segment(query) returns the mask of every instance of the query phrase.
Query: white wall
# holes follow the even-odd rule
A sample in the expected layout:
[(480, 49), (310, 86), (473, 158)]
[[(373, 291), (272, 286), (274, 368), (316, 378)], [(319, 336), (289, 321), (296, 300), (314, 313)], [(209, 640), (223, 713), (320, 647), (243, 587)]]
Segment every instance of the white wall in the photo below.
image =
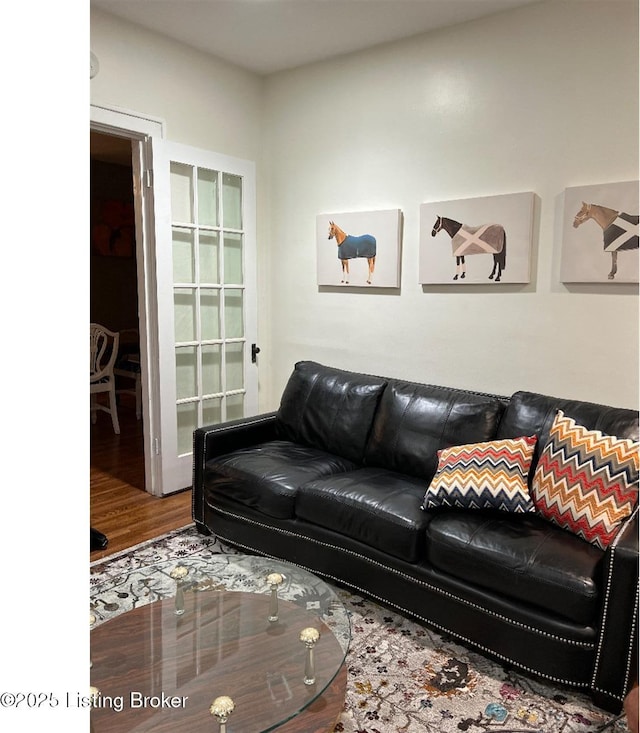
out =
[(162, 120), (165, 124), (165, 134), (169, 140), (256, 162), (257, 182), (258, 293), (258, 338), (260, 343), (268, 338), (269, 318), (268, 248), (265, 244), (269, 222), (269, 212), (265, 204), (264, 186), (267, 178), (261, 173), (264, 145), (263, 137), (264, 81), (261, 77), (109, 14), (91, 8), (91, 50), (99, 59), (99, 73), (91, 82), (91, 104), (120, 108)]
[(99, 10), (91, 8), (91, 49), (99, 59), (99, 74), (91, 82), (91, 104), (114, 106), (165, 120), (167, 137), (173, 141), (220, 152), (233, 156), (258, 161), (263, 148), (262, 137), (263, 82), (258, 76)]
[[(165, 119), (169, 139), (257, 161), (258, 181), (259, 317), (261, 410), (275, 408), (294, 361), (309, 358), (355, 370), (503, 393), (525, 389), (625, 406), (638, 404), (638, 289), (619, 285), (565, 287), (559, 283), (559, 240), (556, 223), (564, 187), (638, 178), (638, 23), (636, 2), (552, 0), (335, 60), (261, 78), (101, 12), (91, 10), (91, 47), (100, 59), (100, 73), (91, 81), (91, 103), (127, 109)], [(419, 205), (424, 202), (532, 190), (538, 195), (531, 285), (422, 288), (417, 282)], [(400, 292), (320, 292), (316, 284), (315, 216), (325, 211), (362, 211), (398, 207), (404, 212), (402, 283)]]
[[(636, 2), (566, 2), (553, 0), (331, 61), (268, 77), (266, 84), (266, 152), (271, 229), (269, 238), (270, 336), (265, 353), (271, 362), (266, 402), (275, 405), (295, 360), (308, 358), (350, 369), (506, 394), (523, 389), (623, 406), (638, 405), (638, 289), (631, 285), (565, 286), (559, 283), (559, 217), (564, 187), (638, 179), (638, 19)], [(538, 195), (531, 285), (424, 287), (418, 285), (419, 204), (426, 202), (533, 190)], [(362, 211), (400, 207), (404, 214), (401, 292), (346, 292), (316, 287), (315, 215), (325, 212)]]

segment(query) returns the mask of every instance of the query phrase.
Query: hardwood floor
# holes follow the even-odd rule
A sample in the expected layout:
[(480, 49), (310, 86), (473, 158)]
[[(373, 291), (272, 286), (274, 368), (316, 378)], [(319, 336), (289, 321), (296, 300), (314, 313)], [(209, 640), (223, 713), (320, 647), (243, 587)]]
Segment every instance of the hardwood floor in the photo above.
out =
[(124, 394), (118, 412), (121, 431), (120, 435), (115, 435), (112, 428), (110, 416), (102, 412), (98, 413), (96, 424), (91, 424), (90, 517), (91, 525), (106, 535), (110, 542), (105, 550), (90, 552), (90, 562), (115, 553), (174, 529), (179, 528), (191, 523), (191, 489), (164, 497), (156, 497), (144, 491), (144, 468), (142, 422), (136, 420), (134, 405), (129, 405)]

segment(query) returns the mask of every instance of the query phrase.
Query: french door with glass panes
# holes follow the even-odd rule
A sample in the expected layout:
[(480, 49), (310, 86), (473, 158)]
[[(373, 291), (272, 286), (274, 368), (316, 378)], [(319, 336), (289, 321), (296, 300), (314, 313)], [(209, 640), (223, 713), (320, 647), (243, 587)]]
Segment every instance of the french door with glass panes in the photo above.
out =
[(251, 358), (256, 339), (255, 165), (251, 162), (160, 140), (153, 142), (153, 182), (156, 240), (156, 263), (160, 404), (160, 437), (157, 449), (161, 463), (162, 493), (167, 494), (191, 485), (193, 432), (195, 428), (257, 413), (257, 366)]

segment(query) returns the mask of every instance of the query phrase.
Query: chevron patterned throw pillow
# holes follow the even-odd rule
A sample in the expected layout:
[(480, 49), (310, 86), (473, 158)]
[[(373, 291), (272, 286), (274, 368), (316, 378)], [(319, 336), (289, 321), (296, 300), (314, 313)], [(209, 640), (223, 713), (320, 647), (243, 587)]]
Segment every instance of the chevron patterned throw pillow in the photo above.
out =
[(638, 499), (639, 461), (639, 442), (606, 435), (597, 430), (588, 430), (559, 410), (550, 431), (549, 439), (540, 457), (532, 483), (532, 494), (536, 508), (543, 516), (604, 550), (611, 544), (623, 520), (631, 514)]
[(537, 436), (532, 436), (456, 446), (438, 451), (438, 466), (437, 471), (425, 495), (422, 507), (425, 511), (434, 508), (495, 509), (510, 512), (528, 512), (536, 510), (528, 491), (527, 480)]

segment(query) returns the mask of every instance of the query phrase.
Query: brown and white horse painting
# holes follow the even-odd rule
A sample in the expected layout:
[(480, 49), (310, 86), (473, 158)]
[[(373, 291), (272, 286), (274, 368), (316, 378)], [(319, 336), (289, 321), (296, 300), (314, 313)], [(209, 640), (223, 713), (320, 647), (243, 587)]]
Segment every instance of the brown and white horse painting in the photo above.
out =
[(453, 255), (456, 259), (456, 271), (453, 280), (466, 279), (466, 269), (465, 256), (476, 254), (491, 254), (493, 258), (493, 267), (488, 278), (500, 283), (502, 273), (506, 266), (506, 234), (503, 226), (496, 224), (486, 224), (479, 226), (467, 226), (448, 218), (438, 216), (431, 233), (434, 238), (442, 229), (451, 237)]
[(639, 249), (639, 216), (629, 214), (607, 207), (583, 201), (580, 209), (575, 216), (572, 227), (577, 228), (582, 224), (591, 219), (602, 228), (604, 252), (611, 253), (611, 269), (607, 277), (613, 281), (617, 272), (617, 259), (619, 251)]
[(348, 235), (331, 220), (329, 224), (328, 240), (335, 239), (338, 246), (338, 257), (341, 262), (342, 270), (342, 275), (341, 284), (349, 284), (349, 260), (356, 258), (366, 258), (368, 267), (367, 284), (371, 284), (374, 270), (377, 250), (376, 238), (369, 234), (357, 236)]

